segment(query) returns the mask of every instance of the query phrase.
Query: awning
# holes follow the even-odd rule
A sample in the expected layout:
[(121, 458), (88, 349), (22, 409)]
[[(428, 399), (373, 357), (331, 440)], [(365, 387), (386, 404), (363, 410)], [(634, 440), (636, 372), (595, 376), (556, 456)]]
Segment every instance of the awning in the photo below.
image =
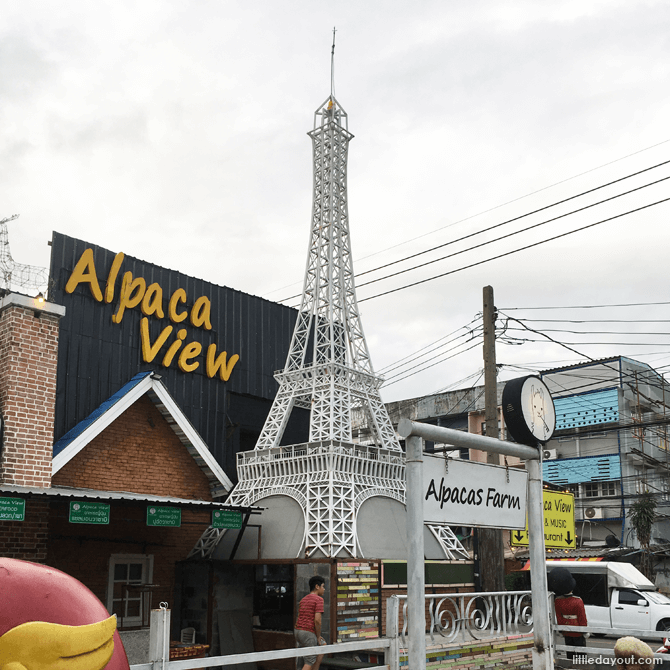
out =
[[(604, 560), (604, 557), (589, 557), (587, 558), (584, 557), (580, 558), (555, 558), (547, 559), (553, 562), (560, 561), (568, 561), (572, 562), (574, 561), (585, 562), (599, 562)], [(530, 560), (528, 560), (521, 569), (523, 571), (530, 571)]]
[(57, 498), (97, 500), (103, 502), (141, 502), (153, 504), (160, 504), (197, 509), (217, 509), (232, 510), (252, 514), (260, 514), (264, 508), (255, 506), (240, 506), (217, 502), (181, 498), (120, 491), (107, 491), (70, 487), (31, 487), (2, 484), (0, 488), (0, 496), (11, 495), (24, 497), (28, 499), (42, 499)]

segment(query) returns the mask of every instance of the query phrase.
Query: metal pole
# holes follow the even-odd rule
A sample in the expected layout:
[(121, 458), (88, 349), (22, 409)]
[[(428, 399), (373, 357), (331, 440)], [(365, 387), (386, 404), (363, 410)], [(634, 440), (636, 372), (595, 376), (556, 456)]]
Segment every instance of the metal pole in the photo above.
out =
[(493, 452), (518, 457), (523, 460), (538, 458), (539, 454), (536, 448), (452, 429), (413, 421), (403, 417), (398, 424), (397, 432), (402, 439), (414, 435), (440, 443), (451, 444), (461, 448), (471, 448), (489, 452)]
[(154, 670), (164, 670), (169, 660), (169, 638), (171, 611), (166, 608), (162, 607), (159, 609), (152, 609), (150, 615), (149, 661), (153, 666)]
[[(486, 436), (497, 439), (499, 437), (498, 418), (497, 373), (495, 339), (495, 330), (496, 312), (494, 304), (494, 295), (492, 286), (486, 286), (483, 290), (483, 331), (484, 343), (483, 350), (485, 381), (485, 414)], [(487, 462), (493, 464), (500, 464), (499, 454), (489, 453)]]
[(528, 523), (531, 581), (531, 595), (533, 615), (534, 647), (532, 652), (534, 670), (553, 670), (553, 657), (550, 636), (550, 624), (544, 536), (543, 491), (541, 464), (539, 459), (526, 460), (526, 468), (528, 472)]
[(399, 670), (399, 601), (398, 596), (390, 596), (386, 602), (386, 636), (390, 642), (388, 655), (385, 659), (390, 670)]
[(425, 619), (424, 539), (422, 457), (422, 439), (418, 436), (409, 436), (406, 441), (407, 524), (408, 553), (407, 574), (407, 596), (409, 623), (408, 628), (409, 646), (408, 653), (409, 669), (414, 670), (426, 670)]

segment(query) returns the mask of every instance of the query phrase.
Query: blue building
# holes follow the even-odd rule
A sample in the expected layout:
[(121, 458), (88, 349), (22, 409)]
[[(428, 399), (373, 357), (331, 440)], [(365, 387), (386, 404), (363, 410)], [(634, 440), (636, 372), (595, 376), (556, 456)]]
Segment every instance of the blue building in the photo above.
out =
[(640, 546), (628, 519), (628, 510), (642, 492), (648, 490), (656, 497), (658, 518), (652, 533), (652, 544), (670, 544), (670, 523), (665, 519), (670, 507), (670, 455), (668, 451), (668, 422), (670, 418), (670, 386), (662, 376), (645, 363), (619, 356), (545, 371), (540, 374), (552, 393), (557, 416), (555, 437), (545, 446), (543, 469), (544, 480), (574, 493), (576, 530), (582, 546), (622, 545), (632, 547)]

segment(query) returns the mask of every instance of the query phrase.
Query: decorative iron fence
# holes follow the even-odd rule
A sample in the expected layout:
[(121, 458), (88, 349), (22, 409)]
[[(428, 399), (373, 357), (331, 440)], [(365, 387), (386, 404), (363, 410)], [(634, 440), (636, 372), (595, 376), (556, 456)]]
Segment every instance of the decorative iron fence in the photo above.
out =
[[(527, 634), (532, 633), (532, 612), (530, 591), (508, 591), (502, 592), (449, 594), (426, 594), (430, 619), (429, 634), (433, 644), (437, 635), (446, 643), (454, 642), (459, 636), (464, 641), (471, 639), (477, 640), (504, 635)], [(392, 597), (404, 602), (402, 609), (402, 626), (400, 635), (403, 646), (407, 644), (406, 636), (408, 624), (406, 595)]]

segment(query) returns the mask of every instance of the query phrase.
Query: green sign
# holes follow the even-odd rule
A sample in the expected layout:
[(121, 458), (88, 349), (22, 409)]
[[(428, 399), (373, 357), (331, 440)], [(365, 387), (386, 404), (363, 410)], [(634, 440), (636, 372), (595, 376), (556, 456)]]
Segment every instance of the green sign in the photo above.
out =
[(69, 523), (98, 524), (109, 524), (110, 520), (110, 504), (87, 502), (75, 501), (77, 502), (70, 502), (69, 519)]
[(170, 507), (150, 506), (147, 509), (147, 526), (180, 527), (181, 525), (181, 508)]
[(25, 499), (7, 498), (0, 498), (0, 520), (24, 521), (25, 517)]
[(240, 512), (229, 510), (214, 510), (212, 513), (212, 528), (241, 529), (242, 525), (242, 515)]

